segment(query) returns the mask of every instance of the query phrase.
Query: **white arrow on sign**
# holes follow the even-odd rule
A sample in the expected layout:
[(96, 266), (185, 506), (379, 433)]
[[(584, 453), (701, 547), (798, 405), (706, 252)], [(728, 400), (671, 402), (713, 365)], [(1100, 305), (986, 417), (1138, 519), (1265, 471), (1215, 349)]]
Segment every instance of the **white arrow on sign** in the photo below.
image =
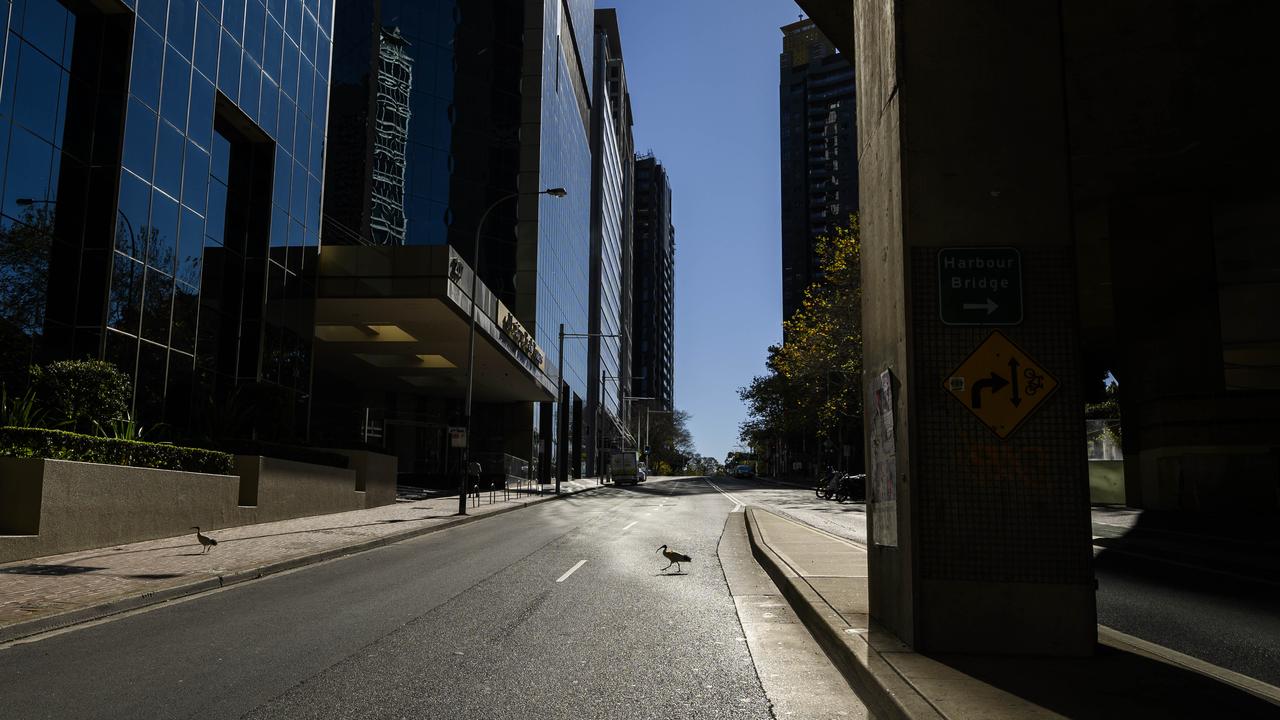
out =
[(986, 303), (964, 303), (963, 308), (965, 310), (975, 310), (986, 309), (988, 315), (992, 314), (999, 306), (993, 299), (987, 298)]

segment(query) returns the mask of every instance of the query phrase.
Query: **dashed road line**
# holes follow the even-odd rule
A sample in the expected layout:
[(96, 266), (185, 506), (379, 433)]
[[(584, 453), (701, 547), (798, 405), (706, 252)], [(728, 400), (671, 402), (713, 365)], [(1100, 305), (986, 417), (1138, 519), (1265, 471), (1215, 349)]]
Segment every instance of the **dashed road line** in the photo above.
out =
[(585, 558), (577, 563), (556, 580), (557, 584), (563, 582), (573, 574), (586, 563)]

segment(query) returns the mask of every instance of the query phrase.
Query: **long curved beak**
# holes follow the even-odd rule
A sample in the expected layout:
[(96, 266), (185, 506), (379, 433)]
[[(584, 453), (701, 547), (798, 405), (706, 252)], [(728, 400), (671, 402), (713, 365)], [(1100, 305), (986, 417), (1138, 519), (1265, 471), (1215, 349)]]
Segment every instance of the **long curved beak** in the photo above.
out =
[(665, 547), (665, 545), (663, 546), (659, 546), (655, 552), (660, 552)]

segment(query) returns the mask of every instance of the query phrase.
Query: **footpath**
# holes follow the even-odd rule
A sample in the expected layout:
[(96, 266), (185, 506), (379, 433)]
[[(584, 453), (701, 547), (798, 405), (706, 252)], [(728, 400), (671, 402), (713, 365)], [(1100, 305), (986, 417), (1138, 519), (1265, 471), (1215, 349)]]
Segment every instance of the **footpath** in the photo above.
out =
[(551, 486), (508, 493), (484, 491), (468, 500), (468, 516), (457, 516), (458, 496), (445, 496), (361, 510), (222, 529), (205, 533), (217, 540), (217, 546), (204, 553), (193, 531), (186, 535), (30, 559), (0, 565), (0, 644), (10, 641), (219, 588), (370, 549), (600, 487), (595, 477), (562, 482), (559, 496)]
[(1280, 718), (1280, 689), (1101, 626), (1095, 656), (1081, 659), (934, 655), (918, 654), (868, 618), (866, 552), (860, 546), (752, 506), (744, 513), (752, 552), (875, 718), (943, 720), (1049, 718)]

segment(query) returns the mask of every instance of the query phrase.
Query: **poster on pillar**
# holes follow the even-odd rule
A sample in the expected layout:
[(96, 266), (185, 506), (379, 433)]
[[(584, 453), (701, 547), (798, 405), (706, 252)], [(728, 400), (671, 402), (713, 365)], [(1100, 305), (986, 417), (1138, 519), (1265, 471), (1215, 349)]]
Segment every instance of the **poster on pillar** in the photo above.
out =
[(891, 370), (885, 369), (871, 381), (870, 395), (873, 399), (871, 438), (871, 457), (868, 500), (871, 515), (872, 541), (876, 545), (894, 547), (898, 546), (896, 498), (896, 447), (894, 427), (894, 402)]

